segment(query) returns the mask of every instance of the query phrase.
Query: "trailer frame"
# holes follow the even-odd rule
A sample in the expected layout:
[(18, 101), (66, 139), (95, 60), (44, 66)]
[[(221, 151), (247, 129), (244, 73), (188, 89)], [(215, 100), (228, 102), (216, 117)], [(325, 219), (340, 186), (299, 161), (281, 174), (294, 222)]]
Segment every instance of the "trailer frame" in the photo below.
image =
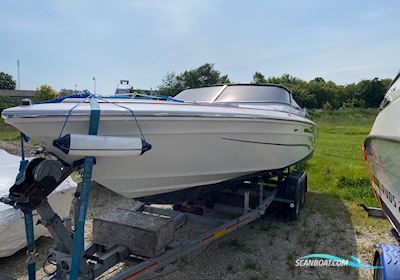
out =
[[(119, 245), (109, 248), (98, 244), (92, 243), (82, 250), (82, 256), (79, 262), (78, 275), (78, 279), (94, 279), (123, 261), (129, 263), (128, 267), (109, 279), (116, 280), (136, 279), (144, 276), (180, 259), (185, 256), (196, 251), (205, 249), (213, 242), (262, 217), (273, 202), (283, 204), (288, 214), (290, 220), (296, 220), (305, 198), (305, 194), (307, 190), (307, 174), (296, 167), (274, 172), (267, 172), (248, 179), (230, 188), (223, 189), (208, 195), (206, 199), (214, 199), (213, 208), (210, 212), (223, 212), (235, 218), (224, 219), (162, 208), (142, 202), (135, 208), (129, 210), (159, 215), (173, 219), (177, 226), (183, 226), (186, 222), (190, 222), (213, 227), (205, 232), (191, 239), (166, 246), (164, 253), (152, 258), (147, 258), (135, 255), (126, 247)], [(74, 251), (75, 233), (67, 222), (57, 215), (45, 199), (41, 199), (37, 205), (32, 205), (27, 202), (21, 202), (21, 209), (35, 209), (41, 217), (40, 221), (47, 228), (55, 240), (55, 248), (49, 251), (48, 258), (56, 263), (56, 272), (44, 279), (70, 280), (70, 270), (73, 266), (72, 257)], [(80, 206), (80, 191), (78, 187), (74, 207), (78, 210)], [(225, 196), (230, 196), (237, 199), (238, 205), (220, 199)], [(80, 168), (79, 167), (64, 170), (69, 173)], [(74, 221), (77, 221), (79, 212), (75, 211)], [(63, 174), (63, 178), (68, 174)]]

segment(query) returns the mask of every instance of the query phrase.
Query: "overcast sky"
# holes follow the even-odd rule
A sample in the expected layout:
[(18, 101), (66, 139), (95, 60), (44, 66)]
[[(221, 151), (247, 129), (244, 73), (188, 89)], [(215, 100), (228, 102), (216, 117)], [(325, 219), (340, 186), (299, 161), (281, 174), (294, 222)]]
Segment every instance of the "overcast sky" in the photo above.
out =
[(98, 93), (107, 95), (113, 92), (120, 79), (129, 79), (136, 87), (148, 89), (157, 87), (167, 72), (178, 72), (197, 67), (204, 63), (215, 63), (215, 67), (224, 74), (228, 74), (232, 82), (249, 82), (254, 72), (259, 71), (268, 76), (288, 73), (307, 80), (318, 76), (340, 83), (356, 82), (364, 78), (393, 77), (400, 68), (400, 38), (398, 30), (400, 23), (400, 1), (327, 1), (321, 0), (309, 1), (283, 0), (275, 1), (193, 0), (93, 1), (26, 1), (2, 0), (0, 8), (0, 70), (17, 76), (16, 60), (21, 60), (21, 89), (33, 89), (42, 84), (49, 84), (58, 90), (62, 88), (74, 88), (75, 82), (79, 89), (93, 89), (92, 76), (96, 77)]

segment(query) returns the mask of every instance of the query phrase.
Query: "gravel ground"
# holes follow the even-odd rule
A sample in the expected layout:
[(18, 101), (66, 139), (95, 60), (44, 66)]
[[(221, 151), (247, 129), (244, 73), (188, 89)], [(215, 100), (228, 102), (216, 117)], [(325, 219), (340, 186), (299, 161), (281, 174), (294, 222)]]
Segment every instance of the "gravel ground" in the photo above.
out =
[[(197, 252), (175, 264), (169, 265), (159, 272), (150, 274), (146, 279), (245, 279), (253, 280), (260, 279), (372, 279), (372, 272), (368, 270), (359, 270), (347, 267), (326, 268), (296, 267), (295, 260), (302, 256), (313, 253), (323, 253), (336, 255), (348, 259), (352, 256), (356, 256), (364, 263), (371, 263), (374, 249), (377, 243), (397, 243), (389, 233), (377, 234), (367, 229), (358, 233), (353, 227), (347, 207), (340, 199), (317, 193), (308, 193), (307, 202), (299, 220), (295, 222), (289, 222), (284, 214), (278, 209), (272, 209), (265, 217), (250, 224), (214, 243), (204, 250)], [(138, 202), (120, 196), (101, 186), (93, 184), (90, 199), (86, 232), (87, 241), (91, 238), (92, 217), (116, 207), (127, 208), (133, 208)], [(0, 259), (0, 273), (6, 273), (18, 279), (27, 279), (25, 268), (25, 250), (21, 250), (12, 256)], [(53, 240), (49, 237), (42, 237), (36, 242), (39, 254), (38, 279), (42, 278), (45, 274), (42, 267), (47, 251), (53, 244)], [(185, 239), (208, 229), (196, 225), (188, 224), (177, 231), (177, 238)], [(320, 205), (329, 200), (336, 205), (335, 211), (321, 211), (316, 205)], [(8, 143), (0, 143), (0, 146), (12, 152), (18, 152), (18, 148)], [(46, 264), (47, 270), (51, 271), (52, 267)]]

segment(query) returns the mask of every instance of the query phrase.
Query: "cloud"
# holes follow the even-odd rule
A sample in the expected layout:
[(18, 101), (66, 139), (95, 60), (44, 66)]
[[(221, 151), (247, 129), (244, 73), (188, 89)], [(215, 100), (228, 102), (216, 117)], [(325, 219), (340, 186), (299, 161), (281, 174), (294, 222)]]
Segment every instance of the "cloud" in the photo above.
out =
[(373, 10), (368, 10), (360, 11), (354, 15), (355, 19), (360, 20), (373, 20), (384, 19), (389, 13), (389, 11), (387, 10), (382, 10), (377, 9)]
[(363, 72), (369, 69), (370, 67), (370, 65), (352, 65), (348, 66), (345, 66), (334, 69), (329, 70), (320, 72), (322, 74), (342, 73), (349, 72)]
[(152, 0), (154, 1), (147, 1), (129, 2), (128, 4), (134, 11), (138, 11), (151, 21), (156, 21), (158, 24), (160, 34), (170, 37), (174, 37), (191, 32), (198, 23), (201, 16), (206, 14), (209, 16), (212, 11), (209, 7), (215, 6), (209, 1), (182, 0), (172, 1)]

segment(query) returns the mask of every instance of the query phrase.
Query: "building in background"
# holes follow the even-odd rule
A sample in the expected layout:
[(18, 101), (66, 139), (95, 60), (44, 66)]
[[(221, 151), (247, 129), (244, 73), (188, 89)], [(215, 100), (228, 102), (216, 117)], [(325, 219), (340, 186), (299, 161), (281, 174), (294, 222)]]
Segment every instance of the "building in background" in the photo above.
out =
[(29, 99), (33, 99), (36, 95), (37, 92), (34, 90), (16, 90), (0, 89), (0, 97), (4, 96), (9, 98), (11, 103), (14, 104), (20, 104), (22, 99), (29, 98)]

